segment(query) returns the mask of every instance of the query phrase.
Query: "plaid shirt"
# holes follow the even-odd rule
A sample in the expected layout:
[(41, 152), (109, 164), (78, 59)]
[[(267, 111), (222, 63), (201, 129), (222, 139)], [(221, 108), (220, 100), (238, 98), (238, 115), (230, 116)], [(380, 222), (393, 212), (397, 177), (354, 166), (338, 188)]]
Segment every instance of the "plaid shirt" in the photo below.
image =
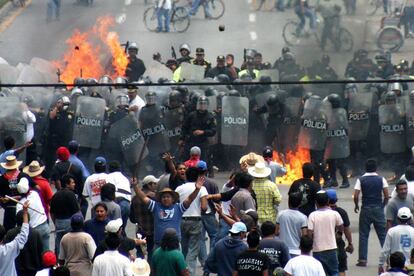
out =
[(253, 189), (256, 195), (257, 205), (257, 210), (260, 224), (266, 221), (276, 222), (277, 214), (277, 208), (281, 201), (282, 197), (276, 184), (267, 179), (260, 179), (256, 178), (253, 182)]
[[(153, 235), (154, 229), (154, 225), (153, 214), (148, 209), (148, 205), (142, 203), (138, 196), (134, 196), (131, 203), (130, 212), (130, 219), (132, 223), (138, 224), (137, 232), (138, 232), (147, 236), (149, 235)], [(153, 193), (149, 192), (150, 191), (142, 190), (146, 195), (152, 199), (154, 199)]]

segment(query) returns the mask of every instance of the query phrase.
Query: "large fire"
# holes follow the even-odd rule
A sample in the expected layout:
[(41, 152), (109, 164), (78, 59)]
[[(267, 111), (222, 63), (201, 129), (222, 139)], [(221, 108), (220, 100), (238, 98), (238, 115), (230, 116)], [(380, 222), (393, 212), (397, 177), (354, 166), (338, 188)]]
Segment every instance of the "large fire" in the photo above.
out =
[[(89, 30), (85, 32), (80, 32), (79, 30), (75, 30), (72, 36), (66, 42), (68, 49), (63, 58), (63, 61), (55, 61), (54, 64), (62, 73), (60, 77), (61, 81), (67, 84), (71, 84), (76, 77), (90, 78), (94, 78), (98, 79), (104, 75), (109, 75), (113, 77), (124, 75), (128, 62), (127, 56), (124, 49), (121, 45), (118, 34), (109, 31), (109, 28), (115, 26), (115, 21), (113, 17), (107, 16), (98, 18), (95, 25)], [(109, 67), (108, 59), (113, 59)]]
[[(288, 151), (285, 156), (285, 159), (287, 172), (285, 176), (276, 178), (279, 184), (292, 184), (293, 181), (297, 179), (302, 178), (302, 165), (307, 162), (310, 162), (310, 153), (308, 149), (299, 148), (294, 151)], [(273, 155), (273, 159), (280, 164), (282, 164), (282, 160), (278, 153), (274, 151)]]

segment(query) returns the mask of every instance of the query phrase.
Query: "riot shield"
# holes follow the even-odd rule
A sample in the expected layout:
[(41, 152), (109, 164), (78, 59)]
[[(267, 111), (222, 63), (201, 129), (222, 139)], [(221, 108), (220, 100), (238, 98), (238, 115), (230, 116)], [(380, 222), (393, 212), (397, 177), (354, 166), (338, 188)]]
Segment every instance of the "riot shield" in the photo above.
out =
[(406, 113), (406, 144), (409, 149), (411, 149), (414, 145), (414, 102), (409, 100), (406, 103), (406, 109), (405, 107)]
[[(220, 124), (217, 119), (219, 113), (218, 112), (219, 107), (218, 104), (218, 100), (217, 96), (210, 96), (208, 97), (207, 97), (209, 102), (208, 109), (208, 111), (214, 114), (216, 118), (217, 122), (217, 124)], [(209, 145), (215, 145), (219, 143), (219, 131), (220, 133), (219, 125), (217, 125), (217, 128), (218, 130), (214, 136), (208, 138)]]
[(270, 77), (273, 82), (278, 81), (279, 79), (279, 71), (275, 69), (267, 69), (265, 70), (261, 70), (260, 73), (260, 77), (266, 76)]
[(45, 76), (38, 71), (33, 67), (29, 65), (25, 65), (21, 70), (19, 75), (17, 79), (17, 83), (29, 84), (44, 83), (46, 82)]
[(100, 148), (101, 144), (101, 140), (104, 123), (104, 119), (106, 106), (105, 100), (100, 98), (95, 98), (84, 96), (80, 96), (77, 100), (77, 104), (76, 108), (74, 124), (73, 135), (73, 139), (78, 141), (81, 147), (91, 148), (96, 149)]
[[(173, 151), (178, 150), (178, 142), (181, 136), (182, 126), (184, 118), (184, 115), (183, 108), (179, 107), (179, 108), (172, 109), (168, 109), (165, 111), (165, 115), (164, 119), (167, 135), (168, 135), (170, 144)], [(176, 152), (172, 152), (173, 155), (178, 156)]]
[(352, 141), (357, 141), (364, 140), (367, 138), (370, 122), (371, 109), (373, 100), (372, 101), (373, 95), (372, 93), (359, 93), (350, 95), (348, 105), (348, 112), (349, 134), (349, 139)]
[(348, 132), (349, 127), (348, 122), (347, 114), (345, 108), (336, 108), (331, 111), (331, 115), (328, 119), (328, 124), (326, 145), (325, 152), (325, 159), (336, 159), (345, 158), (350, 155), (350, 148)]
[(257, 105), (259, 108), (265, 105), (266, 105), (267, 101), (272, 95), (276, 95), (276, 92), (271, 90), (266, 92), (258, 94), (255, 98)]
[(385, 105), (381, 105), (379, 108), (379, 114), (380, 136), (380, 146), (381, 152), (389, 154), (396, 153), (400, 153), (404, 152), (406, 147), (405, 134), (405, 121), (403, 116), (396, 104), (389, 104)]
[(324, 110), (322, 100), (318, 98), (311, 97), (305, 101), (303, 114), (301, 120), (301, 124), (298, 141), (298, 145), (303, 148), (313, 150), (323, 150), (325, 146), (326, 139), (327, 121), (327, 116)]
[(151, 106), (145, 106), (140, 110), (139, 120), (140, 128), (144, 137), (147, 141), (147, 145), (149, 152), (152, 156), (158, 155), (169, 151), (170, 147), (169, 140), (166, 129), (164, 121), (164, 117), (161, 108), (157, 105), (153, 105)]
[(18, 69), (14, 67), (7, 64), (0, 64), (0, 82), (6, 84), (14, 84), (18, 81), (17, 80), (19, 73)]
[(148, 155), (148, 151), (145, 145), (144, 138), (139, 128), (138, 123), (134, 115), (131, 114), (126, 116), (120, 120), (116, 122), (111, 126), (108, 136), (108, 140), (114, 143), (108, 146), (115, 148), (111, 150), (115, 150), (119, 149), (122, 153), (124, 159), (128, 166), (133, 166), (137, 164), (142, 153), (142, 160)]
[(229, 145), (246, 146), (248, 143), (248, 136), (249, 114), (249, 104), (248, 99), (244, 97), (240, 97), (224, 96), (222, 99), (222, 105), (221, 128), (221, 143), (225, 145)]
[(181, 80), (190, 81), (201, 81), (204, 79), (205, 71), (204, 67), (202, 66), (185, 63), (185, 62), (180, 64), (181, 70), (180, 78)]
[[(0, 138), (3, 142), (5, 137), (10, 136), (14, 138), (16, 146), (22, 146), (26, 141), (26, 128), (27, 124), (23, 114), (23, 109), (21, 104), (17, 98), (11, 97), (2, 97), (0, 100)], [(1, 150), (4, 151), (3, 145), (1, 142)]]
[(33, 57), (30, 62), (30, 66), (32, 67), (43, 75), (47, 83), (53, 84), (58, 82), (57, 70), (55, 66), (50, 62), (46, 60), (37, 57)]
[(300, 122), (300, 114), (302, 102), (302, 98), (292, 97), (285, 98), (283, 119), (282, 123), (279, 129), (280, 129), (279, 133), (281, 134), (279, 138), (280, 146), (286, 152), (290, 150), (292, 151), (296, 149), (297, 145), (299, 132), (301, 123)]
[[(172, 90), (171, 87), (165, 86), (150, 86), (149, 88), (148, 86), (148, 91), (157, 93), (156, 94), (156, 103), (161, 106), (165, 106), (168, 105), (168, 101), (169, 95)], [(145, 93), (142, 98), (145, 102)]]
[(127, 96), (127, 89), (123, 88), (121, 88), (115, 89), (115, 88), (111, 90), (109, 95), (108, 96), (108, 107), (113, 110), (116, 110), (116, 99), (120, 96), (124, 95)]
[(156, 83), (160, 78), (164, 78), (170, 80), (172, 79), (172, 75), (173, 75), (172, 71), (164, 65), (159, 62), (155, 61), (152, 61), (147, 65), (147, 69), (144, 74), (144, 77), (148, 77), (152, 82)]

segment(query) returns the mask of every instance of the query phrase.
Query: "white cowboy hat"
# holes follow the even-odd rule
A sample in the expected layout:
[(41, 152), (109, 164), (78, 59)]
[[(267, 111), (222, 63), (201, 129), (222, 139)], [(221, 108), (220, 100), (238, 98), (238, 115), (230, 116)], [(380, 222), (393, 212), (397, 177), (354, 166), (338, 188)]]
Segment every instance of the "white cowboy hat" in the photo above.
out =
[(34, 177), (39, 175), (44, 171), (45, 167), (46, 166), (40, 166), (39, 162), (35, 160), (34, 160), (27, 166), (23, 168), (23, 172), (31, 177)]
[(132, 275), (137, 276), (149, 276), (151, 271), (150, 266), (146, 260), (139, 258), (138, 258), (133, 262), (131, 264)]
[(22, 161), (18, 161), (14, 155), (11, 155), (6, 157), (6, 162), (2, 162), (0, 163), (1, 167), (2, 167), (7, 170), (12, 170), (16, 169), (20, 167), (22, 163)]
[(252, 167), (248, 168), (248, 173), (252, 176), (256, 178), (264, 178), (268, 177), (271, 173), (271, 169), (267, 167), (266, 166), (265, 164), (261, 162), (257, 162), (254, 167)]

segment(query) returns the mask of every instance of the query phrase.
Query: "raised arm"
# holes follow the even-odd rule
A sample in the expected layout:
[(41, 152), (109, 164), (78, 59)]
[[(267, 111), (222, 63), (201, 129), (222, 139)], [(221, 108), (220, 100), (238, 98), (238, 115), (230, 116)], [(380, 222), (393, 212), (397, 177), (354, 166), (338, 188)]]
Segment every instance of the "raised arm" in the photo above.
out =
[(132, 177), (131, 186), (133, 187), (134, 191), (140, 200), (145, 204), (149, 204), (150, 200), (150, 198), (145, 195), (139, 187), (138, 182), (138, 180), (134, 177), (133, 179)]

